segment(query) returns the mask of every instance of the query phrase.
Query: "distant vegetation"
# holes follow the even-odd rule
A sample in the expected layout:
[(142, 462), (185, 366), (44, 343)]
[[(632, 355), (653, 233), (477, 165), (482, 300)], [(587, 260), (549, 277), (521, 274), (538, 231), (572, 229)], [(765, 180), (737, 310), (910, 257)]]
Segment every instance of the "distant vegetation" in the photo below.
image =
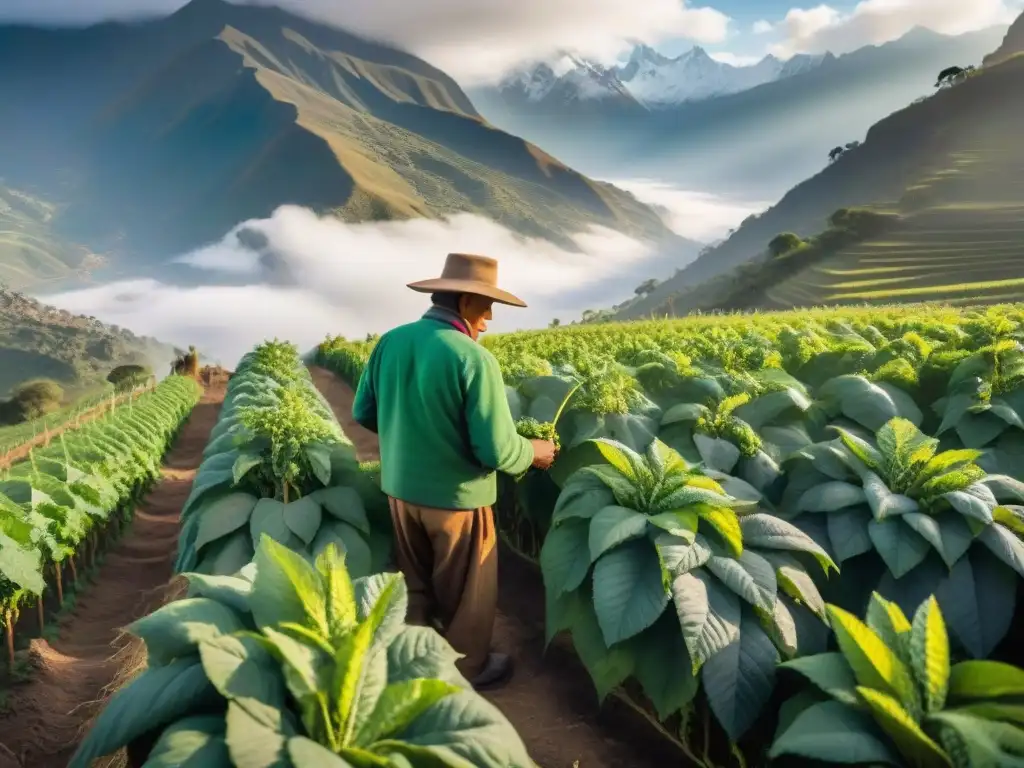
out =
[(0, 425), (13, 425), (39, 418), (60, 408), (64, 399), (64, 391), (58, 383), (47, 379), (40, 379), (22, 383), (13, 392), (9, 399), (0, 401)]
[(118, 390), (124, 390), (131, 389), (145, 383), (152, 377), (153, 373), (151, 368), (147, 366), (134, 364), (117, 366), (105, 379)]
[(177, 355), (174, 348), (149, 337), (138, 336), (127, 329), (104, 324), (95, 318), (78, 315), (46, 305), (19, 292), (0, 288), (0, 398), (11, 397), (15, 388), (27, 380), (48, 379), (56, 382), (64, 389), (65, 401), (70, 402), (107, 385), (107, 378), (118, 366), (135, 365), (151, 369), (165, 366)]

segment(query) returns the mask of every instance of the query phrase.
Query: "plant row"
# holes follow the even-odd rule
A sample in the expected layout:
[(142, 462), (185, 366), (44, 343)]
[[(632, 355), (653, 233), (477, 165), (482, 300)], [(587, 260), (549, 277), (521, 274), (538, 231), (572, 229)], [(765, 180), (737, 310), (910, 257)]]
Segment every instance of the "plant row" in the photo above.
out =
[[(710, 713), (731, 744), (762, 738), (779, 662), (822, 652), (833, 642), (827, 603), (854, 615), (865, 615), (873, 591), (911, 615), (932, 594), (943, 609), (958, 658), (1014, 658), (1010, 632), (1024, 560), (1024, 492), (1017, 457), (1024, 435), (1024, 359), (1020, 313), (1011, 307), (979, 312), (913, 308), (694, 319), (514, 334), (489, 340), (503, 367), (511, 410), (532, 437), (538, 425), (555, 429), (563, 450), (551, 473), (529, 472), (499, 504), (499, 526), (516, 547), (539, 559), (546, 587), (549, 637), (566, 628), (602, 697), (620, 685), (640, 688), (653, 709), (690, 744)], [(350, 377), (359, 372), (373, 346), (334, 339), (320, 347), (320, 362)]]
[(526, 768), (533, 766), (518, 735), (500, 712), (477, 694), (454, 666), (458, 656), (433, 628), (406, 626), (407, 592), (402, 576), (383, 572), (390, 542), (390, 520), (385, 497), (363, 469), (291, 345), (268, 341), (245, 357), (230, 381), (225, 402), (183, 512), (177, 567), (189, 582), (188, 597), (170, 603), (128, 627), (147, 648), (148, 668), (112, 697), (72, 759), (71, 768), (86, 768), (95, 759), (127, 747), (132, 766), (287, 766), (327, 768), (428, 766)]
[(48, 577), (53, 579), (59, 603), (63, 601), (62, 565), (68, 563), (75, 575), (77, 556), (92, 560), (105, 543), (105, 538), (130, 519), (136, 504), (159, 475), (161, 461), (199, 397), (200, 389), (192, 379), (172, 377), (126, 406), (59, 437), (48, 446), (32, 451), (27, 459), (14, 465), (0, 482), (0, 608), (3, 612), (9, 662), (13, 663), (15, 622), (27, 600), (35, 598), (43, 621), (42, 603)]

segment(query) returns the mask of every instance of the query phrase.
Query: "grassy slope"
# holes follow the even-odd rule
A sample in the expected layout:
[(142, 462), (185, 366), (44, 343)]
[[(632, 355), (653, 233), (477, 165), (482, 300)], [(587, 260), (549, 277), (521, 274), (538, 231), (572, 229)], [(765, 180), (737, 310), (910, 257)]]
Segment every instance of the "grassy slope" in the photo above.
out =
[[(987, 69), (946, 96), (947, 105), (957, 114), (946, 119), (944, 129), (949, 138), (896, 206), (906, 211), (900, 226), (886, 234), (843, 250), (796, 274), (767, 291), (763, 306), (783, 307), (822, 303), (941, 300), (957, 303), (991, 303), (1020, 300), (1024, 295), (1024, 152), (1018, 139), (1024, 129), (1024, 105), (1014, 98), (999, 99), (997, 95), (1005, 87), (1018, 87), (1024, 79), (1024, 57)], [(971, 96), (967, 89), (991, 95), (994, 101), (985, 109), (956, 109)]]
[(162, 374), (162, 367), (169, 364), (174, 352), (173, 348), (146, 337), (138, 337), (125, 330), (104, 325), (96, 320), (71, 314), (42, 304), (11, 291), (0, 291), (0, 398), (13, 387), (26, 380), (39, 377), (51, 378), (61, 383), (71, 399), (95, 390), (114, 366), (138, 362), (152, 366), (156, 372)]
[[(874, 125), (864, 144), (787, 194), (779, 204), (732, 238), (744, 240), (748, 260), (763, 252), (772, 236), (787, 230), (809, 235), (822, 230), (825, 217), (841, 206), (855, 204), (900, 209), (906, 217), (898, 231), (844, 252), (848, 261), (815, 265), (810, 277), (797, 277), (772, 292), (764, 303), (773, 307), (829, 301), (921, 300), (965, 297), (965, 292), (933, 290), (946, 279), (932, 273), (926, 291), (910, 289), (925, 286), (919, 273), (906, 273), (908, 281), (876, 271), (871, 278), (894, 281), (870, 286), (861, 284), (859, 269), (905, 267), (907, 263), (887, 264), (887, 243), (893, 256), (919, 257), (956, 240), (969, 245), (945, 253), (955, 256), (950, 263), (977, 274), (966, 294), (982, 292), (997, 296), (1006, 293), (1006, 286), (994, 285), (1015, 267), (1003, 261), (1004, 271), (989, 271), (987, 257), (1013, 259), (1013, 249), (1024, 244), (1024, 232), (1017, 232), (1015, 207), (1024, 205), (1024, 187), (1019, 180), (1024, 157), (1017, 138), (1024, 127), (1024, 106), (1015, 96), (1024, 80), (1024, 59), (1017, 57), (987, 68), (966, 83), (909, 106)], [(693, 280), (684, 273), (674, 284), (664, 284), (656, 295), (627, 309), (624, 316), (633, 317), (656, 313), (683, 313), (692, 308), (677, 293)], [(923, 272), (936, 272), (949, 265), (937, 256)], [(948, 278), (950, 287), (965, 282), (962, 273)], [(890, 285), (884, 296), (874, 292)], [(837, 274), (821, 273), (830, 268)]]
[[(353, 221), (475, 212), (497, 220), (519, 232), (567, 244), (567, 236), (593, 224), (658, 239), (671, 237), (654, 211), (618, 189), (586, 179), (524, 141), (487, 125), (454, 80), (413, 56), (268, 8), (229, 5), (218, 0), (202, 0), (157, 23), (63, 34), (63, 50), (45, 36), (0, 58), (0, 67), (29, 73), (35, 49), (94, 70), (80, 85), (98, 98), (92, 108), (73, 98), (64, 121), (75, 127), (59, 161), (72, 168), (71, 181), (57, 188), (54, 174), (26, 170), (64, 203), (57, 225), (71, 240), (122, 253), (142, 249), (154, 265), (171, 255), (219, 237), (241, 220), (266, 216), (283, 203), (305, 205), (321, 212), (334, 211)], [(35, 87), (0, 84), (23, 108), (19, 115), (46, 114), (51, 105), (39, 96), (42, 87), (63, 70), (48, 65), (29, 76)], [(22, 134), (33, 127), (30, 120), (18, 124)], [(134, 70), (135, 79), (125, 79), (124, 69)]]
[(52, 280), (61, 280), (76, 272), (83, 271), (101, 265), (102, 259), (85, 248), (71, 243), (56, 236), (51, 226), (56, 210), (54, 205), (25, 192), (4, 186), (0, 180), (0, 283), (14, 290)]

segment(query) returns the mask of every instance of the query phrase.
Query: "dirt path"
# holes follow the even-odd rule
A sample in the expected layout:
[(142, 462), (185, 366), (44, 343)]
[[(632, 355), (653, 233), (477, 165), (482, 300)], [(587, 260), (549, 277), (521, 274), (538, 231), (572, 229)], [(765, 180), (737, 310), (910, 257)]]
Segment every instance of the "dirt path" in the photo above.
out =
[[(573, 654), (555, 645), (544, 654), (544, 591), (538, 572), (509, 552), (502, 552), (499, 607), (495, 628), (496, 650), (512, 654), (517, 666), (510, 684), (485, 696), (503, 711), (521, 735), (531, 755), (541, 768), (662, 768), (669, 765), (683, 765), (679, 752), (653, 737), (649, 729), (636, 726), (633, 718), (624, 716), (622, 706), (611, 703), (599, 708), (590, 676)], [(377, 460), (380, 454), (376, 436), (356, 424), (351, 417), (352, 389), (339, 378), (324, 369), (312, 368), (314, 382), (330, 403), (346, 435), (354, 442), (360, 461)]]
[(378, 436), (355, 422), (352, 416), (354, 393), (351, 387), (340, 378), (328, 370), (317, 366), (310, 366), (309, 370), (315, 385), (328, 401), (336, 418), (342, 426), (344, 433), (353, 443), (360, 461), (380, 461)]
[(93, 585), (82, 593), (72, 614), (62, 627), (59, 638), (51, 644), (41, 639), (32, 641), (31, 654), (35, 668), (29, 682), (11, 691), (7, 715), (0, 718), (0, 768), (64, 768), (76, 746), (82, 728), (98, 710), (98, 703), (124, 661), (114, 655), (127, 644), (118, 638), (119, 630), (163, 602), (172, 573), (173, 557), (177, 545), (179, 513), (187, 497), (209, 435), (216, 422), (225, 389), (225, 380), (216, 380), (207, 388), (164, 463), (161, 479), (138, 510), (131, 528), (108, 554)]

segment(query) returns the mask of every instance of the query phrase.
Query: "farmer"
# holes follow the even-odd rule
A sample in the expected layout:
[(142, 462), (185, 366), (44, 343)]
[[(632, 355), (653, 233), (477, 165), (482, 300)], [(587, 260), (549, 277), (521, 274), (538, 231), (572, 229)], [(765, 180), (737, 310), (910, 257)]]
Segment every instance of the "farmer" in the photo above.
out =
[(532, 466), (546, 471), (556, 456), (553, 442), (519, 437), (507, 402), (500, 367), (491, 353), (476, 342), (492, 317), (492, 303), (525, 308), (524, 301), (497, 287), (497, 261), (488, 257), (449, 253), (441, 277), (409, 284), (411, 290), (430, 294), (433, 306), (418, 320), (385, 333), (374, 348), (358, 386), (353, 408), (354, 420), (379, 435), (383, 490), (389, 497), (398, 566), (404, 575), (409, 593), (408, 623), (437, 627), (462, 658), (457, 666), (478, 690), (503, 685), (513, 673), (509, 656), (490, 651), (497, 604), (497, 540), (492, 509), (497, 497), (496, 470), (517, 476)]

